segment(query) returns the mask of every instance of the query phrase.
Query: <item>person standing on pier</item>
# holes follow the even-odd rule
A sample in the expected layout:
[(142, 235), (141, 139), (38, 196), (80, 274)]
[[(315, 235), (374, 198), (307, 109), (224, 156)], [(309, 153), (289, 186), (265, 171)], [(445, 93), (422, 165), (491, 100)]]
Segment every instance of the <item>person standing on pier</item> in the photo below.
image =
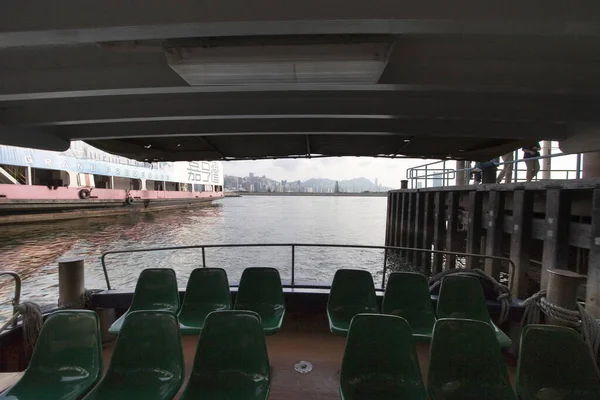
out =
[(503, 168), (498, 175), (496, 183), (501, 184), (504, 178), (505, 183), (511, 183), (512, 178), (513, 166), (514, 156), (514, 152), (510, 152), (502, 156), (503, 164)]
[[(523, 147), (522, 150), (524, 153), (523, 157), (525, 161), (527, 168), (527, 182), (531, 182), (536, 176), (540, 169), (539, 161), (536, 157), (540, 157), (540, 153), (541, 147), (539, 142)], [(536, 158), (537, 159), (529, 160), (532, 158)]]

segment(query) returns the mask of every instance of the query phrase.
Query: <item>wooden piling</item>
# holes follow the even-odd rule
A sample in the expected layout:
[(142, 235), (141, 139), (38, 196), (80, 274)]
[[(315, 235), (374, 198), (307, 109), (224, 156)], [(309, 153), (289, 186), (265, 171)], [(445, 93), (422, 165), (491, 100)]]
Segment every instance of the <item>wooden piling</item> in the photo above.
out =
[(568, 269), (569, 251), (570, 210), (571, 206), (570, 197), (568, 191), (555, 188), (546, 190), (545, 222), (546, 228), (543, 248), (541, 278), (541, 289), (547, 288), (548, 282), (548, 269)]
[[(468, 206), (468, 219), (467, 236), (466, 253), (481, 254), (482, 219), (482, 204), (483, 192), (477, 191), (473, 191), (469, 193)], [(475, 268), (480, 268), (480, 258), (478, 257), (471, 256), (466, 258), (466, 267), (470, 269)]]
[[(422, 243), (419, 246), (425, 249), (432, 249), (434, 230), (434, 215), (436, 212), (434, 198), (435, 193), (431, 192), (424, 192), (424, 215)], [(423, 252), (421, 255), (422, 272), (427, 276), (431, 275), (432, 259), (432, 254), (428, 252)]]
[[(490, 191), (487, 206), (487, 218), (486, 235), (485, 254), (491, 256), (502, 256), (502, 245), (504, 230), (504, 219), (505, 197), (505, 192), (494, 191)], [(498, 281), (502, 267), (498, 260), (489, 259), (485, 259), (485, 272)]]
[[(446, 196), (446, 192), (435, 192), (434, 201), (433, 244), (434, 250), (444, 250), (445, 237), (446, 231), (446, 208), (445, 204)], [(433, 256), (433, 267), (432, 274), (436, 274), (442, 271), (443, 267), (443, 254), (439, 253), (435, 253)]]
[(600, 318), (600, 189), (594, 189), (593, 193), (591, 215), (592, 213), (591, 228), (591, 237), (589, 255), (589, 259), (587, 279), (586, 302), (586, 308), (589, 313), (596, 318)]
[[(454, 241), (458, 233), (458, 214), (459, 192), (448, 192), (447, 207), (447, 214), (446, 249), (448, 251), (454, 251)], [(448, 254), (446, 257), (446, 269), (451, 269), (456, 267), (456, 256)]]
[[(414, 236), (414, 240), (410, 247), (421, 248), (423, 244), (424, 224), (424, 212), (425, 214), (424, 205), (424, 193), (417, 191), (415, 198), (415, 215)], [(422, 266), (422, 252), (415, 252), (413, 260), (415, 266), (420, 269)]]
[(515, 264), (515, 270), (513, 276), (513, 296), (522, 299), (528, 297), (528, 283), (527, 272), (530, 266), (530, 254), (532, 238), (533, 195), (533, 193), (522, 189), (518, 189), (513, 192), (513, 202), (512, 206), (513, 212), (510, 257)]

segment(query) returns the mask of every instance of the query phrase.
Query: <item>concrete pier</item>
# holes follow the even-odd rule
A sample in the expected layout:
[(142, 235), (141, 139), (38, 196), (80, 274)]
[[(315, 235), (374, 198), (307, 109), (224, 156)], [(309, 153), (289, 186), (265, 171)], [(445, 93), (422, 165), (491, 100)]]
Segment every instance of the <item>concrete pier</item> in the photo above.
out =
[[(548, 286), (550, 277), (547, 269), (576, 273), (588, 278), (577, 286), (580, 296), (586, 291), (588, 311), (600, 319), (600, 179), (580, 180), (556, 180), (527, 183), (493, 184), (396, 190), (388, 193), (388, 228), (385, 245), (474, 253), (469, 257), (458, 257), (451, 255), (433, 255), (430, 263), (414, 257), (406, 250), (404, 260), (430, 276), (449, 267), (483, 268), (495, 278), (512, 284), (512, 295), (518, 299), (524, 299)], [(508, 263), (476, 255), (510, 258), (515, 265), (514, 272)]]

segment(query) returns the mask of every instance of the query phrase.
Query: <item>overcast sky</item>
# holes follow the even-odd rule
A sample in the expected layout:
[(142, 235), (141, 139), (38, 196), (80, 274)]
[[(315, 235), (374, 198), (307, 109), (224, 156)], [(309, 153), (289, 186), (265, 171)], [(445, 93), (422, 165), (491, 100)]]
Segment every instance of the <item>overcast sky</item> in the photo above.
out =
[[(278, 181), (285, 179), (294, 181), (299, 180), (303, 181), (312, 178), (326, 178), (336, 180), (344, 180), (353, 178), (364, 177), (373, 181), (377, 178), (382, 185), (395, 188), (400, 186), (400, 180), (406, 177), (406, 169), (414, 166), (423, 164), (435, 160), (411, 159), (389, 159), (362, 157), (334, 157), (332, 158), (310, 159), (293, 159), (246, 161), (233, 161), (224, 163), (224, 171), (225, 175), (246, 176), (251, 172), (260, 176), (264, 175)], [(451, 162), (451, 167), (454, 167), (454, 162)]]

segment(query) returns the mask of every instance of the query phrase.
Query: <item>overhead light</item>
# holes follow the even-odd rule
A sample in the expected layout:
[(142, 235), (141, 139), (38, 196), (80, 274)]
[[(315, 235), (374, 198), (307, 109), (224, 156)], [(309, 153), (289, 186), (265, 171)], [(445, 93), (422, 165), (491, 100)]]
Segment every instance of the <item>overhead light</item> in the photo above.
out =
[(319, 83), (328, 84), (374, 84), (378, 82), (388, 61), (392, 43), (333, 43), (335, 44), (317, 44), (204, 47), (178, 47), (165, 49), (170, 67), (191, 85), (219, 85)]

